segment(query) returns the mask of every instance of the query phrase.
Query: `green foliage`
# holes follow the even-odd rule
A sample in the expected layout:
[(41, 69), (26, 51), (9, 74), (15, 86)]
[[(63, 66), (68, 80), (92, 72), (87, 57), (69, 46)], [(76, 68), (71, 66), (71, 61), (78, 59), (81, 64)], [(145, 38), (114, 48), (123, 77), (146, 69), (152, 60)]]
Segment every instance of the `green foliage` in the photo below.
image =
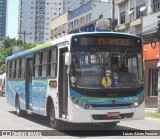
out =
[(35, 47), (37, 46), (31, 43), (26, 43), (25, 46), (24, 50), (26, 50), (30, 49), (34, 47)]
[(154, 112), (145, 112), (145, 116), (148, 117), (160, 119), (160, 113), (156, 112), (152, 113)]
[(5, 48), (8, 48), (12, 46), (11, 39), (8, 37), (7, 37), (3, 39), (2, 44)]
[(3, 63), (0, 67), (0, 74), (3, 74), (5, 71), (6, 65), (4, 64)]
[[(3, 39), (2, 42), (1, 46), (0, 47), (0, 74), (3, 74), (5, 71), (5, 65), (6, 57), (11, 56), (12, 54), (12, 46), (18, 46), (16, 45), (21, 46), (23, 46), (24, 44), (22, 40), (17, 40), (14, 38), (12, 39), (8, 37), (7, 37)], [(25, 43), (25, 46), (24, 50), (27, 50), (32, 48), (36, 46), (36, 45), (29, 43)]]

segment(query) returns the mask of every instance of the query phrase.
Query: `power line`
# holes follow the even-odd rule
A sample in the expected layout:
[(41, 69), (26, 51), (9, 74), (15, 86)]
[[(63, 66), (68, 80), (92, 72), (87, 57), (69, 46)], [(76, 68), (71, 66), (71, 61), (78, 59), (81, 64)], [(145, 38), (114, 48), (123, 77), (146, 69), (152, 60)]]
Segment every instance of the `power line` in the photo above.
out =
[(22, 32), (17, 33), (24, 36), (23, 45), (23, 50), (25, 47), (25, 39), (26, 35), (30, 35), (32, 33), (26, 33), (26, 31)]

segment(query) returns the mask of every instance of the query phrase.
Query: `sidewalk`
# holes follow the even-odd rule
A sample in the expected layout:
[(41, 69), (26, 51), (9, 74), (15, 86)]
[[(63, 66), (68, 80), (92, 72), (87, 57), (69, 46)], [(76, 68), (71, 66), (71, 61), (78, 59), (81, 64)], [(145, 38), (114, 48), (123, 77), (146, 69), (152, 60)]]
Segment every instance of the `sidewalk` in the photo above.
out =
[(146, 106), (145, 111), (146, 112), (157, 112), (158, 110), (158, 108), (147, 108)]

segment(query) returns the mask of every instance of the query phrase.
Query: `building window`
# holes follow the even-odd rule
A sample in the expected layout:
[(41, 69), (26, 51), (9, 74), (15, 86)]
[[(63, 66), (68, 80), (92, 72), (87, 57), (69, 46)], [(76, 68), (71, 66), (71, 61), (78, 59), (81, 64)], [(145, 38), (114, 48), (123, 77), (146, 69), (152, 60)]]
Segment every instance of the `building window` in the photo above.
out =
[(80, 23), (81, 25), (85, 24), (85, 16), (84, 16), (80, 18)]
[(89, 23), (91, 20), (91, 14), (88, 14), (86, 17), (86, 23)]
[(141, 5), (136, 6), (136, 19), (141, 18), (139, 17), (143, 16), (143, 10), (141, 13), (140, 8), (145, 5), (143, 4)]
[(149, 96), (157, 96), (158, 94), (158, 90), (157, 92), (158, 86), (158, 69), (150, 69), (149, 71), (149, 75), (150, 79), (149, 77), (150, 84), (149, 82), (150, 87), (149, 85), (150, 89), (150, 93)]
[(125, 22), (125, 12), (126, 11), (120, 13), (120, 24), (124, 24)]
[(69, 23), (69, 30), (72, 30), (73, 28), (73, 22)]
[(74, 28), (78, 27), (79, 25), (79, 20), (78, 19), (74, 21)]
[(153, 9), (154, 13), (160, 11), (160, 0), (153, 0)]

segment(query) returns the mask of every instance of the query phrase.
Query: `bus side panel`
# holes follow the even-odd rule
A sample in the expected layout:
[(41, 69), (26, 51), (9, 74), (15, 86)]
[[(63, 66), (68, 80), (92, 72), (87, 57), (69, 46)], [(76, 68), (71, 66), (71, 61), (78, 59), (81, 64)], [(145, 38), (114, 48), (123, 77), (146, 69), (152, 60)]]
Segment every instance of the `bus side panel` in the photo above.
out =
[(25, 81), (17, 81), (11, 80), (13, 81), (7, 81), (6, 84), (6, 98), (7, 102), (13, 106), (15, 106), (15, 98), (17, 93), (20, 101), (20, 107), (23, 111), (24, 110), (26, 109), (25, 98)]
[[(47, 105), (47, 98), (50, 96), (52, 99), (54, 105), (55, 111), (55, 118), (58, 119), (59, 119), (59, 104), (58, 95), (59, 97), (58, 92), (58, 88), (56, 87), (48, 87), (47, 92), (46, 103)], [(45, 113), (45, 116), (47, 116), (47, 113)], [(54, 80), (56, 80), (55, 78)]]
[(32, 109), (33, 113), (39, 114), (41, 115), (45, 115), (45, 111), (46, 97), (48, 83), (48, 79), (43, 79), (39, 80), (33, 80), (32, 87), (33, 87), (32, 92)]

